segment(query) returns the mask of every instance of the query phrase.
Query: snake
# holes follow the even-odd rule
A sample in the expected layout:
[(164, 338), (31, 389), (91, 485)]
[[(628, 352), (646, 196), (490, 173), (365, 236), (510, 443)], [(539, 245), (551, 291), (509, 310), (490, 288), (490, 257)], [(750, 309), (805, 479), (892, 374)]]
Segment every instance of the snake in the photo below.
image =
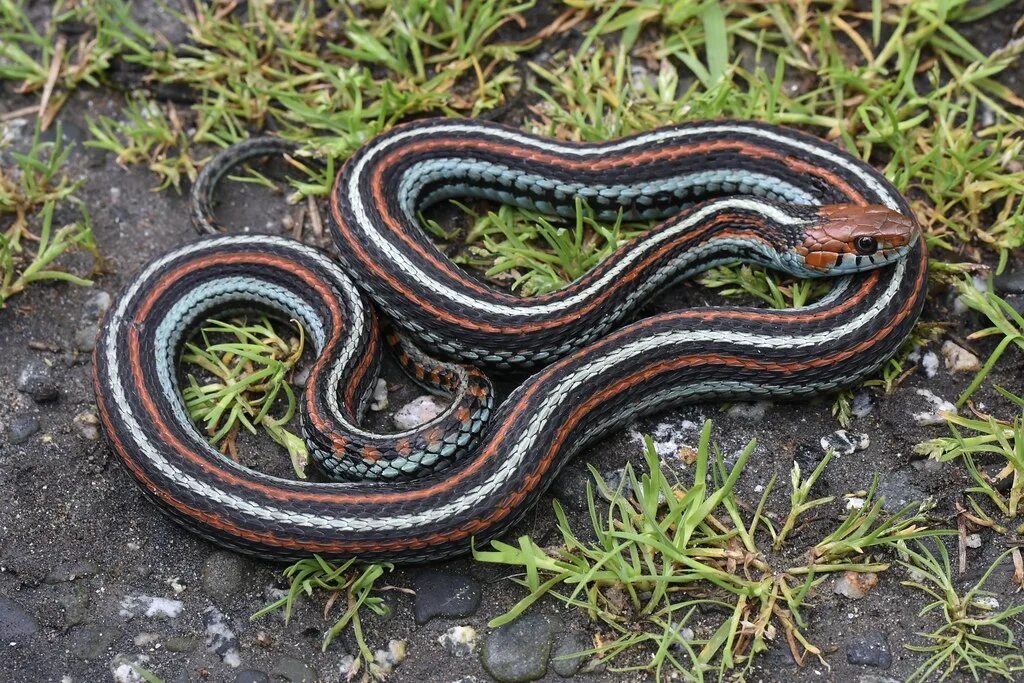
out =
[[(678, 404), (747, 400), (795, 401), (853, 386), (877, 370), (904, 345), (922, 310), (928, 278), (924, 236), (904, 196), (871, 165), (814, 136), (781, 126), (743, 121), (686, 122), (605, 142), (564, 142), (479, 120), (424, 119), (395, 126), (364, 143), (339, 170), (328, 198), (330, 230), (338, 257), (286, 237), (240, 233), (207, 235), (156, 257), (132, 276), (107, 312), (93, 355), (94, 383), (103, 430), (124, 467), (161, 510), (192, 531), (222, 546), (264, 558), (287, 560), (310, 556), (413, 563), (454, 557), (511, 529), (580, 449), (637, 418)], [(217, 452), (187, 415), (176, 366), (186, 342), (207, 317), (254, 310), (300, 322), (316, 352), (300, 401), (301, 432), (325, 481), (290, 480), (252, 470)], [(598, 266), (560, 289), (530, 298), (492, 286), (449, 258), (421, 226), (422, 211), (451, 198), (477, 198), (572, 220), (584, 206), (599, 220), (661, 221), (632, 239), (622, 241)], [(715, 265), (735, 262), (755, 263), (800, 277), (832, 278), (828, 294), (802, 307), (775, 310), (748, 306), (695, 306), (645, 316), (650, 298)], [(439, 416), (398, 433), (377, 433), (361, 426), (388, 346), (413, 380), (450, 402)], [(219, 232), (212, 218), (212, 188), (229, 167), (261, 153), (294, 153), (295, 144), (263, 136), (229, 149), (205, 168), (193, 191), (192, 219), (202, 232)], [(500, 402), (490, 380), (499, 374), (514, 378), (516, 386)]]

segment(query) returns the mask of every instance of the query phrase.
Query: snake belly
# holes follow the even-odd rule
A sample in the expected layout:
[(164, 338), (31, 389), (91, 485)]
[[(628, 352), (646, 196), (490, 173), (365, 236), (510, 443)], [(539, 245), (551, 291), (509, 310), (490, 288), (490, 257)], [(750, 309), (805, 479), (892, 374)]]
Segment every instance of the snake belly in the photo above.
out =
[[(927, 263), (922, 239), (894, 264), (837, 280), (826, 298), (805, 308), (776, 311), (741, 307), (689, 308), (622, 324), (655, 289), (706, 264), (698, 256), (675, 256), (642, 281), (631, 276), (641, 254), (623, 251), (563, 290), (527, 300), (491, 289), (463, 272), (431, 242), (415, 222), (418, 210), (449, 197), (481, 197), (569, 217), (580, 198), (604, 217), (653, 218), (672, 216), (691, 201), (724, 196), (763, 196), (797, 204), (878, 204), (910, 216), (909, 206), (894, 188), (870, 166), (819, 140), (781, 127), (737, 122), (687, 123), (603, 144), (574, 144), (551, 141), (486, 122), (434, 120), (400, 126), (366, 144), (344, 165), (331, 196), (332, 229), (343, 266), (314, 249), (284, 238), (231, 235), (182, 246), (144, 266), (111, 308), (94, 352), (95, 387), (104, 429), (128, 471), (162, 510), (200, 535), (240, 551), (283, 560), (311, 555), (417, 562), (457, 555), (509, 528), (535, 502), (565, 463), (587, 443), (637, 417), (682, 402), (762, 398), (799, 398), (851, 385), (881, 366), (907, 338), (924, 304)], [(320, 483), (279, 479), (241, 467), (214, 450), (187, 417), (178, 387), (176, 363), (186, 337), (206, 316), (257, 307), (301, 321), (319, 353), (302, 400), (304, 434), (319, 462), (354, 460), (379, 480)], [(358, 423), (377, 374), (381, 341), (375, 309), (384, 312), (411, 342), (439, 360), (418, 359), (419, 378), (453, 395), (453, 407), (427, 425), (397, 436), (362, 433)], [(477, 368), (534, 372), (495, 408), (488, 382)], [(681, 244), (702, 225), (678, 221)], [(645, 255), (658, 254), (658, 243), (638, 246)], [(406, 479), (388, 474), (406, 471), (423, 475)]]

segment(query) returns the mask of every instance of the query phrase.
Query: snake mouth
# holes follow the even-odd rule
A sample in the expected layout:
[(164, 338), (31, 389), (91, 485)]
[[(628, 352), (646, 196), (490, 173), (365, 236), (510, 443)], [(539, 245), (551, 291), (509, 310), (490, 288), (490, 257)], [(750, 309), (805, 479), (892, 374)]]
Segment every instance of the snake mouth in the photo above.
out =
[(818, 221), (805, 228), (803, 242), (796, 245), (796, 249), (809, 269), (825, 274), (841, 274), (871, 269), (885, 264), (905, 255), (918, 238), (921, 229), (914, 218), (880, 205), (866, 205), (841, 204), (818, 207), (816, 211)]

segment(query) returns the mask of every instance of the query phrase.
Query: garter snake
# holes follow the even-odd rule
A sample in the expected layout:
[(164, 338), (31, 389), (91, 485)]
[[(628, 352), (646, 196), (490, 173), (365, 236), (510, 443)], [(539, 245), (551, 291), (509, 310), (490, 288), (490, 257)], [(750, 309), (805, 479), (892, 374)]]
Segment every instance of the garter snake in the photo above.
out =
[[(813, 137), (776, 126), (724, 121), (682, 124), (606, 143), (574, 144), (547, 140), (484, 121), (427, 120), (399, 126), (369, 141), (344, 164), (330, 196), (331, 229), (342, 264), (299, 242), (271, 236), (220, 235), (187, 244), (151, 261), (130, 281), (109, 311), (94, 353), (95, 386), (104, 430), (130, 473), (162, 510), (199, 534), (240, 551), (282, 559), (314, 554), (417, 562), (451, 556), (507, 529), (535, 502), (567, 460), (587, 443), (638, 416), (681, 402), (763, 398), (795, 399), (852, 385), (883, 364), (907, 337), (923, 306), (927, 270), (923, 240), (904, 198), (872, 167)], [(303, 431), (316, 461), (346, 481), (322, 483), (278, 479), (237, 465), (211, 448), (185, 412), (175, 367), (183, 342), (208, 316), (255, 307), (301, 321), (318, 352), (302, 398)], [(419, 210), (450, 197), (478, 197), (571, 217), (580, 198), (603, 218), (668, 219), (618, 249), (595, 269), (559, 291), (527, 299), (490, 288), (447, 259), (418, 226)], [(762, 263), (803, 276), (839, 275), (825, 298), (807, 307), (778, 311), (739, 307), (691, 308), (628, 321), (653, 293), (712, 265), (737, 260)], [(423, 426), (398, 434), (373, 434), (358, 426), (378, 371), (386, 317), (401, 360), (417, 380), (452, 397), (451, 408)], [(257, 140), (211, 163), (193, 212), (198, 226), (212, 228), (204, 196), (226, 168), (243, 156), (292, 148)], [(498, 406), (485, 372), (532, 373)]]

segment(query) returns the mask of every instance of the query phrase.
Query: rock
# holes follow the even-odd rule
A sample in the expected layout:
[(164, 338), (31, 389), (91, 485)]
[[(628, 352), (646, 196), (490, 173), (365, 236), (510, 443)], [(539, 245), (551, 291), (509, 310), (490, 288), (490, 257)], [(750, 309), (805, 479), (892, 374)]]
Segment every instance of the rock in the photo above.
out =
[(102, 626), (98, 624), (86, 624), (72, 631), (69, 641), (69, 648), (73, 655), (80, 659), (87, 660), (97, 659), (106, 655), (111, 645), (119, 635), (112, 627)]
[(99, 420), (97, 415), (93, 411), (86, 410), (76, 415), (73, 421), (80, 435), (87, 440), (92, 441), (98, 440), (100, 435), (99, 430)]
[(521, 683), (539, 679), (545, 675), (553, 639), (557, 624), (554, 620), (542, 615), (526, 615), (508, 624), (503, 625), (489, 634), (483, 646), (480, 657), (484, 669), (500, 683)]
[(449, 406), (439, 398), (431, 395), (424, 395), (414, 399), (397, 410), (392, 419), (396, 428), (400, 430), (409, 430), (427, 422), (441, 414)]
[(976, 549), (981, 548), (983, 544), (982, 541), (981, 535), (977, 533), (967, 534), (965, 541), (965, 545), (969, 548)]
[(234, 680), (234, 683), (272, 683), (270, 678), (265, 672), (254, 670), (244, 670), (236, 673)]
[(870, 572), (859, 572), (847, 571), (844, 575), (837, 580), (833, 590), (837, 594), (856, 600), (863, 598), (867, 593), (877, 585), (879, 580), (877, 574)]
[(946, 369), (954, 373), (961, 372), (967, 372), (974, 373), (981, 369), (981, 363), (979, 358), (975, 354), (951, 341), (946, 340), (942, 345), (941, 350)]
[(761, 421), (772, 404), (766, 401), (761, 401), (754, 403), (747, 403), (741, 402), (732, 404), (726, 412), (729, 417), (739, 418), (753, 422)]
[(49, 367), (41, 362), (34, 360), (26, 364), (19, 375), (17, 386), (18, 391), (27, 394), (37, 403), (45, 403), (54, 401), (59, 398), (59, 390), (56, 382)]
[(22, 444), (39, 431), (40, 427), (39, 420), (34, 416), (26, 414), (21, 414), (14, 417), (8, 425), (8, 440), (10, 444), (15, 445)]
[(863, 433), (849, 432), (846, 430), (841, 429), (820, 439), (820, 444), (823, 451), (833, 451), (838, 455), (850, 455), (855, 452), (867, 449), (870, 445), (870, 438), (868, 434)]
[(477, 633), (473, 626), (454, 626), (450, 628), (436, 640), (445, 650), (449, 654), (458, 658), (463, 657), (473, 652), (476, 648)]
[(567, 678), (574, 676), (581, 668), (588, 655), (578, 654), (592, 649), (593, 645), (586, 635), (576, 632), (562, 633), (559, 638), (551, 657), (551, 666), (558, 675)]
[(871, 666), (886, 669), (891, 668), (892, 658), (885, 633), (872, 631), (864, 634), (849, 642), (847, 646), (847, 662), (853, 665)]
[(941, 413), (957, 414), (956, 406), (948, 401), (938, 396), (928, 389), (916, 389), (916, 394), (924, 398), (925, 410), (913, 414), (912, 418), (919, 426), (928, 426), (945, 424), (945, 420)]
[(1024, 294), (1024, 269), (1016, 269), (1016, 270), (1004, 272), (1000, 275), (994, 278), (993, 283), (994, 291), (1002, 295), (1011, 294)]
[(466, 617), (474, 614), (480, 604), (481, 590), (479, 583), (471, 577), (442, 570), (425, 570), (416, 575), (414, 582), (415, 598), (414, 615), (417, 624), (425, 624), (434, 616), (457, 617)]
[(176, 600), (144, 595), (127, 596), (122, 599), (120, 605), (120, 615), (127, 618), (132, 618), (138, 616), (144, 616), (150, 618), (174, 619), (179, 616), (183, 608), (183, 602)]
[(270, 678), (265, 672), (254, 670), (244, 670), (236, 673), (234, 680), (234, 683), (272, 683)]
[(973, 599), (970, 604), (977, 609), (985, 611), (995, 611), (999, 610), (1000, 606), (998, 599), (994, 596), (978, 596)]
[(60, 565), (50, 570), (43, 580), (45, 583), (52, 584), (75, 581), (80, 578), (94, 576), (99, 572), (99, 566), (93, 561), (88, 559), (84, 559), (75, 562)]
[(73, 339), (74, 344), (74, 348), (81, 352), (90, 352), (94, 350), (99, 330), (99, 326), (98, 322), (93, 321), (84, 323), (80, 328), (75, 331)]
[(291, 683), (316, 683), (317, 679), (317, 671), (303, 662), (290, 656), (282, 655), (277, 659), (272, 670), (272, 676), (278, 676)]
[(195, 650), (198, 644), (198, 639), (186, 636), (169, 636), (164, 642), (165, 649), (171, 652), (181, 653), (184, 652), (191, 652)]
[(851, 412), (854, 417), (859, 419), (867, 416), (874, 410), (875, 404), (875, 400), (873, 394), (869, 391), (861, 391), (855, 394), (851, 406)]
[(83, 307), (83, 317), (90, 320), (99, 321), (109, 308), (112, 302), (112, 297), (108, 292), (101, 290), (96, 290), (93, 294), (85, 303)]
[(28, 639), (38, 631), (38, 625), (36, 619), (17, 603), (5, 596), (0, 595), (0, 647), (7, 647), (11, 643), (19, 644)]
[(202, 618), (206, 633), (205, 643), (207, 650), (219, 656), (224, 663), (236, 669), (241, 663), (237, 637), (231, 628), (227, 616), (215, 607), (206, 607), (202, 614)]
[(374, 652), (374, 670), (375, 678), (382, 679), (386, 678), (393, 672), (394, 668), (406, 658), (407, 654), (407, 641), (403, 640), (393, 639), (389, 641), (387, 650), (379, 649)]
[(370, 410), (379, 412), (387, 409), (389, 405), (387, 384), (384, 379), (378, 378), (372, 394), (372, 401), (370, 405)]
[(249, 580), (252, 573), (252, 565), (247, 559), (235, 553), (224, 551), (214, 551), (205, 561), (202, 572), (202, 580), (205, 591), (216, 603), (244, 591), (250, 584)]

